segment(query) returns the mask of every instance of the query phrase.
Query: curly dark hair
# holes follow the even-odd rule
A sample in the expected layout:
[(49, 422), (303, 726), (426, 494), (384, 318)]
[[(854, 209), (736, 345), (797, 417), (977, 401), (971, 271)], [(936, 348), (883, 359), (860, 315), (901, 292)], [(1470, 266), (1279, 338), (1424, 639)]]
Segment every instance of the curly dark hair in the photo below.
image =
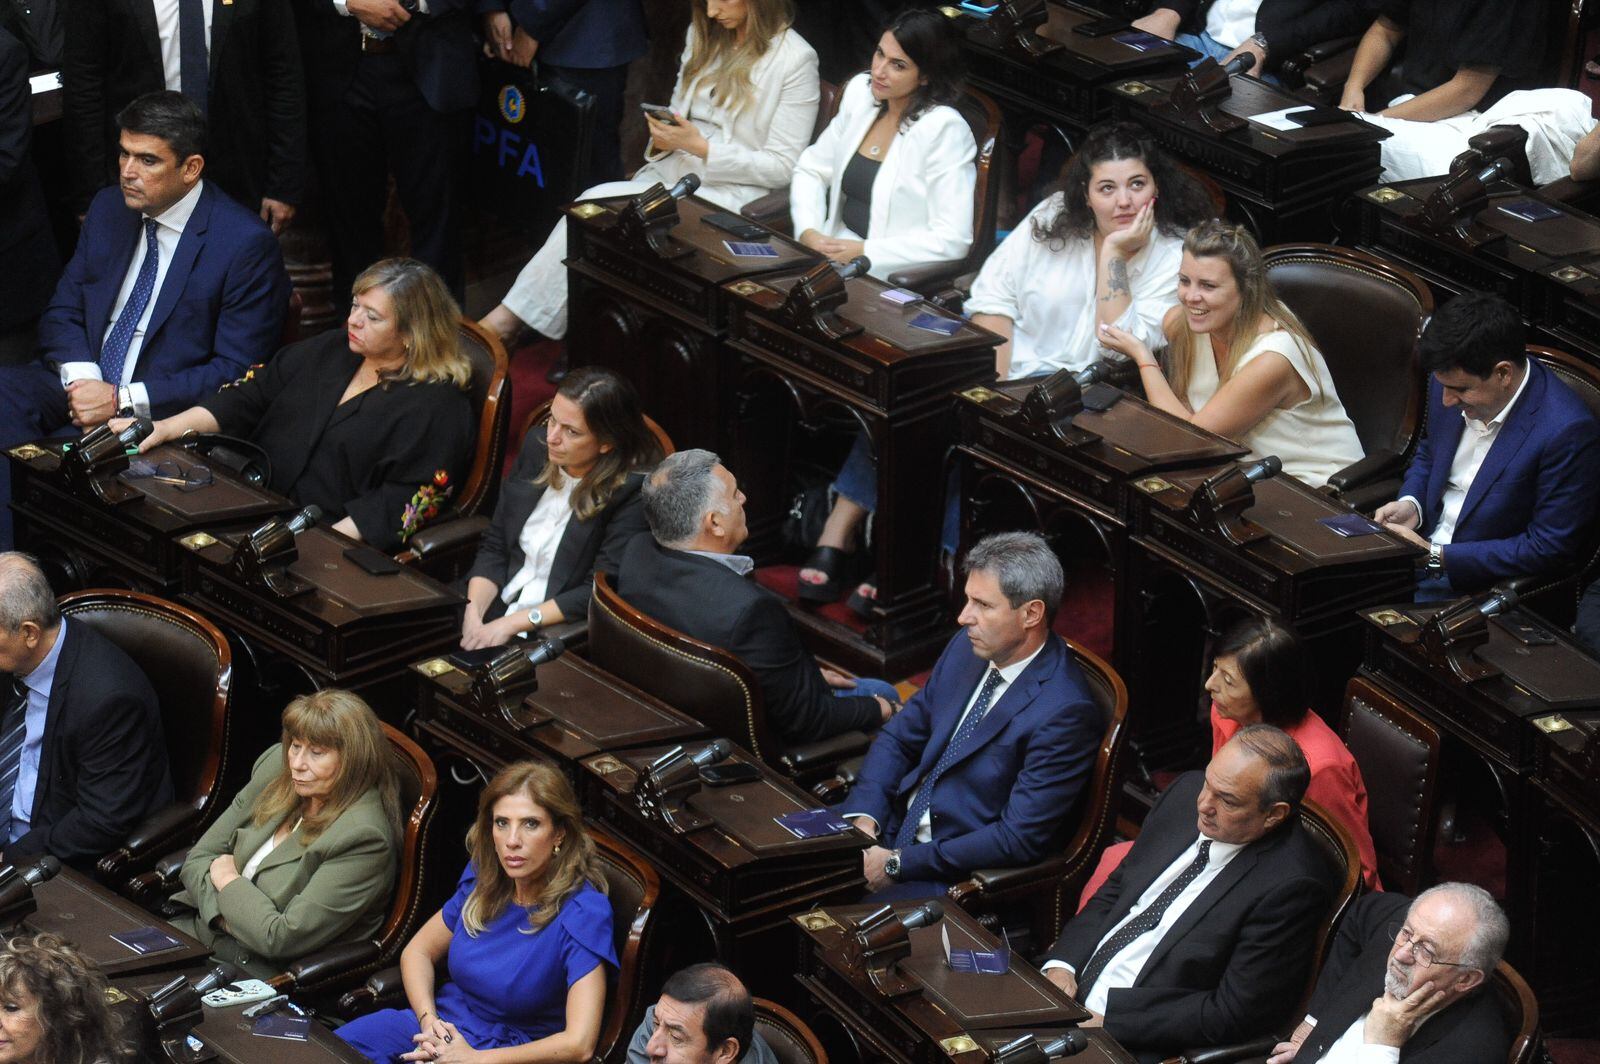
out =
[(122, 1019), (108, 1004), (106, 978), (79, 951), (52, 934), (14, 937), (0, 947), (0, 995), (14, 1004), (32, 998), (34, 1019), (42, 1029), (42, 1041), (34, 1059), (37, 1064), (97, 1064), (129, 1058), (131, 1049), (122, 1032)]
[(1156, 207), (1156, 226), (1165, 234), (1176, 236), (1215, 214), (1211, 199), (1203, 187), (1171, 159), (1144, 128), (1130, 121), (1106, 122), (1092, 128), (1078, 151), (1063, 166), (1060, 178), (1051, 193), (1064, 193), (1064, 207), (1047, 222), (1037, 217), (1033, 223), (1033, 238), (1059, 251), (1069, 239), (1092, 237), (1096, 224), (1088, 202), (1088, 186), (1093, 167), (1103, 162), (1134, 159), (1143, 161), (1153, 177), (1159, 196)]
[[(963, 91), (964, 67), (959, 41), (945, 16), (933, 10), (911, 9), (900, 12), (883, 29), (882, 33), (892, 33), (900, 47), (917, 66), (920, 76), (926, 80), (912, 95), (903, 117), (903, 126), (908, 126), (937, 105), (955, 106)], [(886, 108), (887, 103), (879, 103), (880, 110)]]

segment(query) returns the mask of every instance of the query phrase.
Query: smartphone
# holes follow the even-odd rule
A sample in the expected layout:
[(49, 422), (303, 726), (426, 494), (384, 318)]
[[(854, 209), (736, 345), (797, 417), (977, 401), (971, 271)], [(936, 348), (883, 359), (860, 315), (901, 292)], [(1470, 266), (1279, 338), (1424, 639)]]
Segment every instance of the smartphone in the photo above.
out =
[(348, 548), (343, 552), (345, 558), (372, 575), (388, 575), (400, 572), (401, 566), (387, 555), (369, 546), (361, 545)]
[(223, 1008), (252, 1003), (269, 999), (276, 996), (277, 992), (271, 985), (258, 979), (244, 979), (237, 982), (227, 984), (212, 991), (203, 996), (202, 1001), (204, 1005), (214, 1008)]
[(1092, 38), (1106, 36), (1126, 30), (1131, 29), (1131, 23), (1119, 18), (1107, 17), (1088, 21), (1073, 27), (1072, 32), (1079, 35)]
[(742, 241), (765, 242), (770, 240), (772, 234), (764, 228), (736, 214), (728, 212), (715, 212), (703, 216), (703, 222), (733, 235)]
[(761, 772), (756, 766), (743, 762), (731, 762), (723, 764), (707, 766), (698, 770), (701, 780), (711, 786), (716, 787), (761, 780)]
[(647, 103), (640, 103), (641, 110), (651, 117), (662, 123), (675, 126), (679, 124), (678, 120), (669, 106)]
[(1359, 121), (1352, 112), (1335, 107), (1326, 107), (1318, 106), (1310, 109), (1291, 113), (1285, 116), (1290, 121), (1302, 127), (1312, 127), (1346, 121)]

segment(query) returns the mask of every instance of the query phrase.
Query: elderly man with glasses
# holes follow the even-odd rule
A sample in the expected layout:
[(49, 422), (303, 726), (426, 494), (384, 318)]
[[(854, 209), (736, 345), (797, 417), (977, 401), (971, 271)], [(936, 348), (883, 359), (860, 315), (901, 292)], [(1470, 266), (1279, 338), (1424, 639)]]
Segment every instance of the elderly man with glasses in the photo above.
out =
[(1275, 1046), (1268, 1064), (1380, 1064), (1438, 1062), (1453, 1064), (1499, 1064), (1505, 1060), (1512, 1036), (1491, 996), (1480, 993), (1503, 954), (1510, 930), (1505, 914), (1485, 890), (1466, 883), (1441, 883), (1411, 900), (1393, 893), (1369, 894), (1356, 903), (1346, 916), (1319, 979), (1305, 1019), (1288, 1040)]

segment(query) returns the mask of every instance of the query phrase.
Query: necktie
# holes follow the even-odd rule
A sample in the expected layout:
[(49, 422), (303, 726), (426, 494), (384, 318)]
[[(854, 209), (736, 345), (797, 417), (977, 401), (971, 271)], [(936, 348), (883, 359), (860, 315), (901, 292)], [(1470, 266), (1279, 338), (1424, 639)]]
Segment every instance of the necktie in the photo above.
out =
[(99, 361), (103, 380), (115, 386), (120, 386), (127, 356), (135, 331), (153, 293), (159, 261), (159, 246), (157, 240), (157, 222), (151, 218), (144, 221), (146, 236), (146, 251), (132, 291), (103, 346)]
[(1211, 839), (1201, 839), (1195, 859), (1153, 902), (1148, 908), (1127, 923), (1097, 949), (1079, 977), (1077, 985), (1077, 1000), (1085, 1000), (1090, 988), (1113, 957), (1136, 939), (1158, 926), (1164, 914), (1171, 904), (1204, 870), (1208, 861)]
[(180, 86), (181, 92), (198, 106), (203, 116), (207, 113), (208, 84), (209, 78), (208, 48), (205, 28), (203, 0), (179, 0)]
[(919, 825), (931, 807), (935, 785), (939, 779), (958, 758), (963, 748), (985, 716), (1002, 679), (999, 670), (991, 666), (988, 670), (977, 700), (950, 740), (944, 752), (918, 789), (911, 805), (896, 834), (895, 847), (902, 848), (914, 844)]
[(20, 769), (21, 753), (26, 731), (26, 714), (27, 690), (20, 679), (13, 678), (10, 684), (5, 686), (5, 708), (0, 720), (0, 847), (9, 843), (12, 823), (12, 808), (16, 780)]

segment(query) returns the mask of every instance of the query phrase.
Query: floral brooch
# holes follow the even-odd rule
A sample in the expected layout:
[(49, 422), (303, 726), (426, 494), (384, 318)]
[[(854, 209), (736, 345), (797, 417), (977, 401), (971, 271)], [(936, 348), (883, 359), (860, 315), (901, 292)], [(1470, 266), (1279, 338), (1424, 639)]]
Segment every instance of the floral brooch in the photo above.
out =
[(437, 469), (434, 474), (431, 482), (421, 485), (403, 510), (400, 534), (401, 541), (409, 539), (414, 533), (438, 515), (440, 509), (454, 492), (454, 485), (449, 484), (449, 475), (445, 469)]

